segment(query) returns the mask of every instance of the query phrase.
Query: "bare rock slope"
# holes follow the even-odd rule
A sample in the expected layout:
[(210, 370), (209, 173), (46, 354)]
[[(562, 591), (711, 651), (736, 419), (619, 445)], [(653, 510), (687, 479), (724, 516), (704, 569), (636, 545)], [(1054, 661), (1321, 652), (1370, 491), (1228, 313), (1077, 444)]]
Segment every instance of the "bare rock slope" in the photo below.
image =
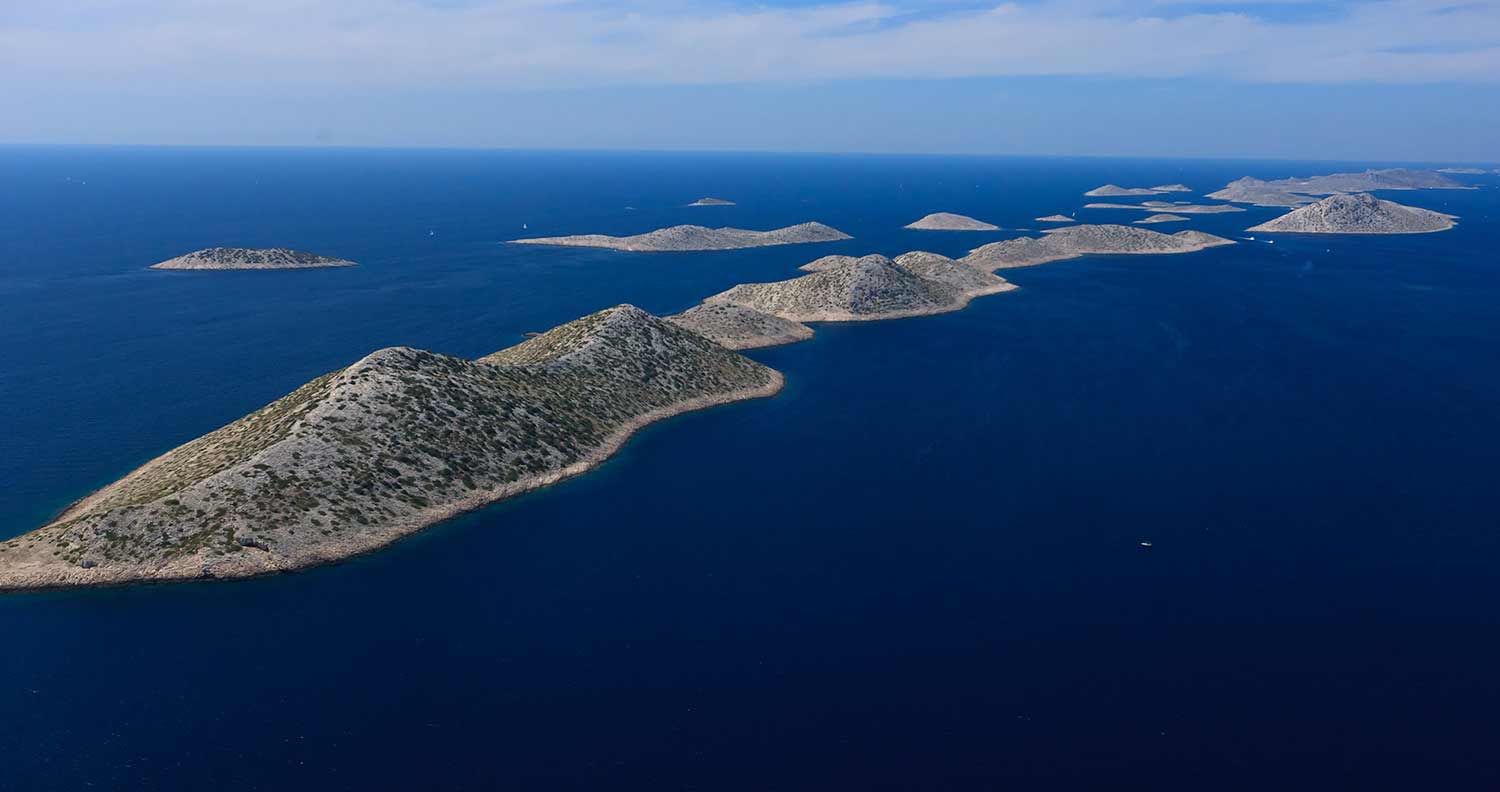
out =
[(382, 349), (341, 370), (320, 377), (263, 409), (164, 454), (74, 505), (52, 523), (0, 544), (0, 590), (195, 578), (243, 577), (316, 565), (369, 551), (458, 513), (584, 472), (614, 452), (637, 428), (657, 419), (715, 404), (770, 395), (782, 386), (779, 373), (639, 309), (625, 304), (580, 319), (477, 361), (403, 347)]
[(998, 226), (963, 215), (943, 212), (928, 215), (903, 227), (914, 230), (957, 231), (993, 231), (1000, 230)]
[(847, 240), (853, 238), (822, 223), (811, 222), (767, 231), (758, 231), (733, 228), (710, 228), (694, 225), (680, 225), (631, 236), (618, 237), (597, 234), (512, 240), (512, 244), (522, 244), (602, 248), (636, 252), (659, 252), (721, 250)]
[(267, 248), (263, 249), (216, 247), (197, 251), (151, 265), (150, 269), (197, 270), (269, 270), (323, 268), (355, 266), (355, 262), (328, 256), (285, 248)]
[(894, 260), (876, 254), (846, 261), (828, 261), (806, 275), (784, 281), (738, 285), (705, 301), (732, 303), (796, 322), (859, 321), (890, 319), (947, 312), (962, 309), (972, 297), (1015, 289), (1014, 285), (988, 273), (975, 270), (949, 258), (928, 253), (908, 253)]
[(1084, 224), (1045, 231), (1043, 237), (1024, 237), (988, 244), (972, 251), (959, 261), (989, 272), (998, 269), (1030, 266), (1089, 255), (1116, 254), (1173, 254), (1194, 252), (1217, 246), (1236, 244), (1231, 240), (1198, 231), (1188, 230), (1167, 234), (1132, 226)]
[(764, 347), (798, 342), (813, 337), (813, 330), (805, 325), (744, 306), (725, 302), (704, 302), (682, 313), (666, 317), (666, 320), (730, 349), (738, 350)]
[(1247, 230), (1266, 232), (1339, 234), (1399, 234), (1428, 233), (1447, 230), (1455, 226), (1456, 216), (1379, 199), (1364, 193), (1337, 194), (1300, 208)]

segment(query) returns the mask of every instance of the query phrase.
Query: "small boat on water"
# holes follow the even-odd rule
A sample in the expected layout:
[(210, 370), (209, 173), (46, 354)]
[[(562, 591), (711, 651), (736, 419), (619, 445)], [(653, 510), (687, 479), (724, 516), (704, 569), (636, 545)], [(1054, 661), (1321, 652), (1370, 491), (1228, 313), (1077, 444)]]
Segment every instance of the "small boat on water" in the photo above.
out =
[(1150, 549), (1154, 544), (1150, 541), (1142, 541), (1138, 543), (1140, 547)]

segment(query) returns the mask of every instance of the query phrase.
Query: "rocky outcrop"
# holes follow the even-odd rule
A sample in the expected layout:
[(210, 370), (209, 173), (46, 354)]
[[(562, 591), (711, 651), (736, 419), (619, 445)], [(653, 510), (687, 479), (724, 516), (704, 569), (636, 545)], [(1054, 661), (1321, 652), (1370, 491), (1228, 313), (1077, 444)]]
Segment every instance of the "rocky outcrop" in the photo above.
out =
[(847, 240), (853, 238), (822, 223), (811, 222), (768, 231), (758, 231), (730, 228), (710, 228), (694, 225), (680, 225), (632, 236), (618, 237), (597, 234), (512, 240), (512, 244), (521, 244), (602, 248), (635, 252), (661, 252), (723, 250)]
[(715, 342), (729, 349), (738, 350), (757, 348), (793, 343), (811, 338), (814, 334), (812, 329), (803, 324), (759, 311), (745, 306), (724, 302), (705, 302), (679, 314), (668, 316), (666, 320)]
[(1152, 215), (1146, 218), (1134, 221), (1135, 224), (1152, 224), (1187, 221), (1189, 218), (1181, 215), (1166, 213)]
[(1047, 216), (1034, 218), (1037, 222), (1056, 223), (1069, 223), (1076, 222), (1075, 218), (1059, 214), (1055, 214)]
[(1192, 230), (1168, 234), (1130, 226), (1085, 224), (1045, 231), (1043, 237), (1025, 237), (988, 244), (972, 251), (960, 261), (973, 267), (989, 271), (998, 269), (1030, 266), (1089, 255), (1128, 254), (1132, 255), (1189, 253), (1213, 247), (1235, 244), (1232, 240)]
[(50, 524), (0, 544), (0, 589), (90, 585), (147, 580), (242, 577), (309, 567), (370, 551), (447, 517), (584, 472), (612, 454), (635, 430), (654, 420), (719, 403), (771, 395), (782, 386), (780, 374), (678, 326), (630, 306), (618, 306), (572, 322), (477, 361), (397, 346), (377, 351), (344, 369), (323, 376), (244, 418), (168, 452), (74, 505)]
[(1456, 216), (1404, 205), (1362, 193), (1352, 194), (1337, 194), (1300, 208), (1247, 230), (1268, 232), (1330, 234), (1407, 234), (1443, 231), (1454, 227)]
[(686, 205), (690, 207), (707, 206), (734, 206), (735, 202), (713, 197), (704, 197)]
[(998, 226), (966, 216), (952, 213), (941, 212), (927, 215), (903, 228), (914, 230), (949, 231), (995, 231), (1000, 230)]
[(215, 247), (193, 252), (152, 265), (150, 269), (177, 270), (279, 270), (342, 267), (354, 266), (356, 262), (287, 248), (267, 248), (263, 249)]

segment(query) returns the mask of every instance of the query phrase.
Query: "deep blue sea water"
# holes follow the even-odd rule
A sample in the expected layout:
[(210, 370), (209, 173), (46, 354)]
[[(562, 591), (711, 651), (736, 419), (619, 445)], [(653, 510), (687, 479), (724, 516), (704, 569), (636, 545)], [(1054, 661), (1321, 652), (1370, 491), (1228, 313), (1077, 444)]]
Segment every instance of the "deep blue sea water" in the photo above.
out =
[[(1475, 191), (1398, 193), (1389, 197), (1463, 216), (1454, 232), (1406, 237), (1286, 237), (1184, 256), (1087, 258), (1003, 273), (1022, 287), (948, 316), (821, 328), (812, 342), (753, 353), (788, 376), (783, 394), (658, 423), (592, 475), (454, 520), (368, 558), (274, 579), (0, 596), (0, 789), (375, 789), (1491, 789), (1500, 783), (1500, 356), (1500, 190), (1488, 176)], [(930, 211), (959, 211), (1014, 229), (1041, 215), (1078, 210), (1089, 187), (1184, 182), (1205, 192), (1241, 175), (1304, 176), (1368, 163), (418, 151), (6, 148), (0, 160), (0, 538), (18, 534), (134, 466), (384, 345), (405, 344), (474, 357), (620, 301), (671, 313), (738, 282), (784, 278), (824, 253), (961, 252), (1013, 234), (912, 233), (899, 227)], [(517, 235), (642, 231), (683, 221), (765, 228), (819, 219), (855, 235), (853, 242), (731, 252), (656, 255), (502, 246)], [(218, 244), (299, 247), (361, 261), (355, 269), (275, 273), (153, 273), (148, 263)], [(1279, 212), (1254, 209), (1179, 225), (1232, 235)], [(681, 208), (704, 194), (739, 201), (733, 208)], [(1085, 218), (1125, 222), (1143, 215), (1094, 210)]]

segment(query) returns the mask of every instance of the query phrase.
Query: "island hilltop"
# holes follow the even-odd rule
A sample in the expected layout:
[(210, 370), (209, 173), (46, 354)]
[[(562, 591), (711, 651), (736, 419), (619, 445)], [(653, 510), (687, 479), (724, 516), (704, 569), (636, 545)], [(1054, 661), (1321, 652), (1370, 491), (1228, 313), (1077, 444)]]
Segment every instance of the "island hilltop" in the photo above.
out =
[(757, 231), (732, 228), (710, 228), (694, 225), (680, 225), (631, 236), (620, 237), (596, 234), (512, 240), (512, 244), (520, 244), (603, 248), (635, 252), (666, 252), (720, 250), (847, 240), (853, 237), (821, 223), (811, 222), (768, 231)]
[(1364, 193), (1337, 194), (1300, 208), (1267, 222), (1247, 229), (1251, 231), (1326, 234), (1403, 234), (1426, 233), (1448, 230), (1455, 226), (1456, 216), (1379, 199)]
[(450, 516), (584, 472), (608, 457), (637, 429), (660, 418), (721, 403), (772, 395), (782, 386), (781, 374), (635, 307), (623, 305), (584, 317), (476, 361), (403, 347), (381, 349), (345, 368), (318, 378), (259, 411), (168, 452), (73, 505), (50, 524), (0, 544), (0, 590), (184, 579), (245, 577), (327, 563), (372, 550)]
[(948, 231), (995, 231), (1000, 230), (998, 226), (963, 215), (944, 212), (940, 212), (927, 215), (920, 219), (903, 227), (913, 230)]
[(266, 270), (323, 268), (355, 266), (355, 262), (308, 252), (283, 248), (250, 249), (246, 248), (214, 247), (193, 252), (152, 265), (150, 269), (199, 270)]

